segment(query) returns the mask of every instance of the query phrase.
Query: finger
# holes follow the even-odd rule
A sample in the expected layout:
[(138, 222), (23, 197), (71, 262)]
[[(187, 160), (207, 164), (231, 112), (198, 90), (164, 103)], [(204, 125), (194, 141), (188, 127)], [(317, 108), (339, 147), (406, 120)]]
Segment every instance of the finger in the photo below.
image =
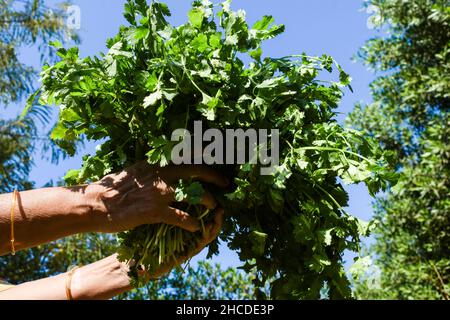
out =
[(200, 246), (205, 246), (210, 243), (217, 238), (220, 233), (221, 230), (223, 225), (224, 215), (224, 211), (221, 207), (215, 211), (214, 221), (210, 223), (205, 227), (206, 231), (200, 244)]
[(208, 209), (214, 209), (217, 207), (217, 203), (215, 198), (214, 197), (208, 190), (204, 190), (204, 192), (201, 200), (201, 204), (205, 206)]
[(176, 258), (176, 264), (180, 264), (192, 257), (200, 253), (206, 246), (217, 238), (220, 233), (223, 224), (224, 216), (224, 211), (221, 207), (215, 211), (214, 221), (206, 225), (206, 230), (202, 239), (198, 243), (194, 249), (186, 255)]
[(169, 171), (171, 176), (174, 180), (183, 179), (187, 179), (192, 178), (200, 180), (204, 182), (211, 183), (223, 188), (227, 187), (229, 184), (229, 180), (220, 173), (213, 169), (209, 167), (198, 165), (185, 165), (181, 166), (174, 166), (170, 167)]
[(191, 216), (187, 213), (181, 210), (172, 207), (168, 207), (166, 211), (163, 215), (162, 222), (171, 225), (179, 227), (191, 232), (195, 232), (199, 230), (200, 226), (199, 221)]
[(218, 236), (222, 227), (224, 218), (224, 211), (222, 208), (216, 209), (214, 221), (207, 225), (207, 231), (208, 235), (207, 238), (203, 238), (198, 244), (195, 249), (185, 255), (178, 257), (162, 266), (152, 277), (156, 278), (161, 276), (167, 273), (176, 266), (183, 263), (192, 257), (198, 254), (210, 243)]

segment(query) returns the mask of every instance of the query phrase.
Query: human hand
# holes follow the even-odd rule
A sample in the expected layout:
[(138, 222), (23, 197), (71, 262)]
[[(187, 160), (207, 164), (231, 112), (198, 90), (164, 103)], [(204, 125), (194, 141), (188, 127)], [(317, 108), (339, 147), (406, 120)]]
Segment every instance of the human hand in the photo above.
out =
[[(117, 174), (112, 174), (105, 177), (98, 182), (87, 186), (85, 194), (92, 208), (93, 226), (95, 232), (115, 233), (132, 229), (140, 225), (162, 223), (177, 226), (189, 231), (194, 232), (200, 229), (199, 221), (185, 212), (171, 206), (175, 201), (175, 186), (179, 180), (193, 178), (200, 181), (214, 184), (220, 187), (226, 187), (228, 183), (227, 179), (209, 167), (193, 165), (160, 167), (151, 165), (146, 162), (141, 162)], [(210, 210), (215, 209), (217, 204), (213, 196), (206, 189), (201, 204)], [(203, 240), (208, 241), (209, 236)]]
[(224, 216), (224, 210), (221, 208), (215, 210), (214, 217), (213, 221), (205, 225), (205, 231), (203, 232), (203, 236), (194, 249), (188, 252), (184, 255), (177, 258), (160, 266), (153, 274), (149, 274), (144, 270), (141, 271), (141, 276), (144, 276), (147, 280), (156, 279), (161, 277), (168, 273), (174, 268), (182, 264), (191, 258), (195, 256), (201, 252), (205, 247), (217, 238), (221, 230), (223, 224)]

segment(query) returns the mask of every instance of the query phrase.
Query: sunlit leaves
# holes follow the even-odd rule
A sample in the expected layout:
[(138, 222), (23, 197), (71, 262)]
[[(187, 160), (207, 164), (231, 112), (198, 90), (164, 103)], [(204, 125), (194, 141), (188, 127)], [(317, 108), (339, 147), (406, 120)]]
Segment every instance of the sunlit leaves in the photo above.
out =
[[(173, 28), (165, 19), (168, 9), (155, 1), (148, 8), (146, 1), (131, 1), (127, 2), (126, 15), (132, 26), (122, 28), (116, 36), (108, 41), (108, 54), (90, 58), (74, 58), (75, 51), (60, 50), (63, 63), (43, 70), (43, 92), (65, 106), (60, 118), (60, 125), (55, 129), (54, 138), (62, 141), (83, 137), (104, 141), (94, 155), (85, 157), (81, 171), (68, 174), (68, 182), (83, 183), (142, 160), (161, 166), (169, 166), (174, 143), (168, 139), (176, 128), (192, 129), (194, 122), (201, 120), (206, 127), (221, 130), (229, 128), (280, 129), (280, 160), (268, 175), (260, 175), (262, 164), (220, 165), (214, 166), (232, 181), (232, 186), (226, 192), (211, 188), (217, 200), (230, 214), (221, 236), (248, 266), (252, 264), (259, 275), (254, 285), (261, 285), (268, 280), (275, 280), (272, 291), (274, 298), (317, 297), (327, 281), (334, 298), (348, 296), (348, 283), (341, 271), (342, 253), (345, 249), (358, 250), (359, 236), (363, 233), (356, 220), (351, 220), (343, 209), (349, 199), (338, 178), (350, 183), (365, 182), (375, 191), (386, 187), (382, 155), (376, 145), (368, 143), (355, 132), (345, 130), (334, 121), (335, 111), (342, 95), (341, 88), (349, 84), (350, 78), (338, 67), (339, 80), (330, 84), (317, 80), (318, 75), (323, 71), (332, 73), (335, 63), (331, 57), (290, 56), (278, 59), (262, 56), (261, 42), (283, 32), (284, 27), (275, 25), (272, 17), (265, 16), (251, 28), (247, 24), (244, 11), (232, 11), (228, 0), (214, 16), (209, 1), (196, 1), (188, 14), (188, 23)], [(192, 248), (201, 236), (163, 225), (148, 225), (120, 234), (120, 258), (124, 260), (134, 259), (151, 270), (161, 263)], [(188, 200), (193, 216), (211, 219), (198, 205), (203, 187), (199, 182), (181, 182), (175, 193), (178, 201)], [(254, 59), (248, 66), (240, 59), (241, 53)], [(217, 253), (217, 241), (210, 246), (210, 255)], [(133, 268), (131, 276), (139, 283), (137, 272)], [(269, 147), (261, 142), (258, 148)]]
[(190, 23), (196, 28), (201, 28), (203, 21), (204, 17), (204, 13), (202, 9), (198, 8), (194, 8), (190, 11), (189, 11), (188, 15)]
[[(371, 85), (373, 102), (365, 106), (358, 104), (350, 115), (348, 122), (365, 134), (376, 138), (395, 168), (401, 173), (398, 185), (377, 198), (374, 208), (375, 218), (379, 223), (375, 230), (377, 240), (371, 248), (374, 264), (366, 274), (365, 281), (358, 281), (355, 287), (357, 296), (366, 299), (448, 299), (449, 289), (450, 264), (448, 251), (450, 218), (450, 202), (446, 200), (450, 191), (449, 176), (449, 134), (450, 50), (448, 45), (450, 40), (449, 26), (450, 14), (448, 1), (418, 0), (405, 1), (387, 0), (383, 1), (368, 1), (369, 8), (375, 6), (377, 10), (377, 26), (386, 33), (370, 40), (360, 49), (359, 58), (377, 73), (377, 78)], [(373, 178), (368, 184), (370, 193), (375, 194), (382, 182)], [(357, 261), (357, 268), (364, 263), (363, 259)]]

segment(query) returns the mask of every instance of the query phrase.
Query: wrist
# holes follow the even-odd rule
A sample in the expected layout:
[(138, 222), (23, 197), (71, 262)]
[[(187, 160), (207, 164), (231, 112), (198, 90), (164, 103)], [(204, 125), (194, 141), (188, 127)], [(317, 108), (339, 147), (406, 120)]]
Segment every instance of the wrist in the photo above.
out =
[(100, 232), (103, 228), (108, 222), (108, 211), (102, 199), (104, 198), (102, 196), (105, 191), (105, 187), (97, 184), (90, 184), (85, 187), (84, 196), (83, 202), (84, 202), (86, 220), (88, 224), (89, 232)]
[(128, 269), (127, 265), (118, 261), (117, 255), (113, 255), (102, 260), (78, 269), (73, 275), (71, 285), (72, 296), (74, 300), (109, 299), (131, 289), (130, 280), (127, 274), (128, 273)]

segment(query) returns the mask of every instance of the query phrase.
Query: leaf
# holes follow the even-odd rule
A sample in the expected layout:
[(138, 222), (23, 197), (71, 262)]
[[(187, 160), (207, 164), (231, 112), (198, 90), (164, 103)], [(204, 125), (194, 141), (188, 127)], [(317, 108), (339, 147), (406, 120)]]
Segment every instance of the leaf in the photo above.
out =
[(99, 107), (100, 110), (103, 118), (111, 119), (115, 117), (115, 112), (114, 107), (109, 101), (104, 101)]
[(216, 116), (216, 112), (215, 109), (219, 103), (219, 99), (215, 97), (211, 97), (205, 94), (203, 94), (203, 99), (201, 104), (197, 108), (207, 120), (214, 121)]
[(147, 38), (150, 32), (148, 28), (146, 27), (139, 27), (135, 29), (134, 35), (134, 39), (137, 41), (141, 40), (142, 39)]
[(79, 120), (81, 120), (81, 118), (74, 110), (69, 108), (66, 108), (62, 110), (60, 116), (60, 120), (62, 120), (68, 122), (75, 122)]
[(117, 62), (116, 60), (112, 60), (108, 67), (106, 71), (108, 76), (111, 78), (115, 77), (117, 74)]
[(157, 90), (149, 95), (150, 96), (145, 97), (144, 100), (143, 106), (146, 108), (150, 106), (154, 106), (157, 102), (161, 100), (163, 96), (163, 94), (161, 90)]
[(363, 181), (364, 181), (372, 176), (372, 172), (369, 170), (361, 166), (356, 166), (352, 164), (350, 164), (348, 168), (344, 174), (342, 176), (343, 179), (346, 184), (350, 184), (357, 183)]
[(209, 47), (208, 43), (208, 39), (206, 35), (202, 34), (199, 34), (191, 43), (191, 45), (198, 50), (198, 51), (203, 52)]
[(80, 174), (80, 170), (75, 170), (71, 169), (73, 170), (69, 170), (64, 177), (64, 181), (69, 185), (74, 185), (78, 183), (79, 176)]
[(309, 163), (308, 161), (300, 159), (297, 159), (297, 163), (298, 167), (302, 170), (306, 169)]
[(237, 35), (235, 34), (231, 35), (230, 35), (226, 37), (225, 42), (226, 45), (233, 46), (237, 45), (239, 40)]
[(291, 177), (292, 173), (292, 172), (287, 166), (283, 164), (283, 165), (275, 167), (275, 171), (274, 175), (273, 186), (281, 190), (286, 188), (286, 181)]
[(332, 229), (329, 229), (323, 232), (323, 238), (324, 243), (326, 246), (330, 246), (332, 243), (332, 236), (331, 232), (335, 229), (334, 228), (330, 228)]
[(190, 23), (196, 28), (201, 28), (203, 23), (204, 13), (200, 8), (193, 8), (193, 9), (189, 11), (188, 15)]
[(52, 140), (62, 140), (65, 138), (67, 130), (68, 130), (62, 123), (58, 123), (56, 127), (52, 130), (52, 132), (50, 136)]
[(210, 35), (209, 42), (211, 47), (214, 48), (219, 48), (221, 45), (221, 34), (219, 33), (214, 34)]
[(197, 182), (189, 182), (187, 183), (180, 179), (178, 186), (175, 191), (175, 200), (179, 202), (186, 200), (189, 204), (194, 205), (200, 204), (202, 200), (204, 193), (205, 192), (201, 183)]
[(320, 273), (327, 267), (331, 265), (331, 262), (325, 255), (321, 254), (314, 254), (312, 258), (311, 262), (308, 267), (312, 270)]
[(271, 16), (264, 15), (262, 19), (258, 21), (253, 25), (252, 29), (259, 30), (266, 30), (270, 27), (269, 26), (276, 20)]
[(366, 256), (362, 258), (359, 258), (351, 265), (349, 269), (349, 273), (356, 279), (357, 278), (366, 272), (373, 262), (372, 261), (371, 256)]
[(261, 47), (258, 47), (257, 49), (250, 52), (249, 54), (254, 60), (259, 61), (261, 60), (262, 51)]
[(51, 41), (50, 40), (49, 45), (54, 47), (58, 49), (63, 48), (63, 46), (61, 42), (57, 40), (53, 40), (55, 41)]
[(170, 102), (171, 101), (178, 95), (178, 93), (176, 89), (164, 89), (162, 92), (163, 96), (166, 100)]
[(269, 236), (265, 233), (257, 231), (252, 231), (249, 236), (249, 238), (252, 244), (252, 250), (255, 255), (260, 256), (264, 254), (266, 242), (268, 237)]
[(20, 120), (21, 118), (22, 120), (27, 116), (36, 100), (37, 96), (41, 93), (41, 89), (39, 89), (35, 92), (28, 98), (27, 103), (25, 107), (20, 116)]
[(370, 236), (371, 232), (375, 230), (377, 226), (377, 222), (376, 220), (372, 220), (368, 222), (361, 219), (357, 219), (358, 228), (358, 232), (362, 235), (366, 237)]
[(155, 72), (151, 73), (153, 74), (150, 74), (146, 81), (145, 86), (146, 89), (150, 91), (154, 91), (155, 90), (158, 83), (158, 78)]
[(131, 52), (120, 50), (122, 48), (123, 44), (122, 42), (117, 42), (110, 48), (108, 52), (108, 56), (112, 57), (121, 56), (129, 58), (130, 58), (134, 55)]
[(253, 26), (250, 34), (254, 34), (258, 39), (265, 40), (272, 38), (282, 33), (285, 29), (284, 25), (273, 25), (269, 30), (269, 27), (273, 24), (274, 20), (275, 19), (271, 16), (264, 16), (261, 20), (257, 21)]

